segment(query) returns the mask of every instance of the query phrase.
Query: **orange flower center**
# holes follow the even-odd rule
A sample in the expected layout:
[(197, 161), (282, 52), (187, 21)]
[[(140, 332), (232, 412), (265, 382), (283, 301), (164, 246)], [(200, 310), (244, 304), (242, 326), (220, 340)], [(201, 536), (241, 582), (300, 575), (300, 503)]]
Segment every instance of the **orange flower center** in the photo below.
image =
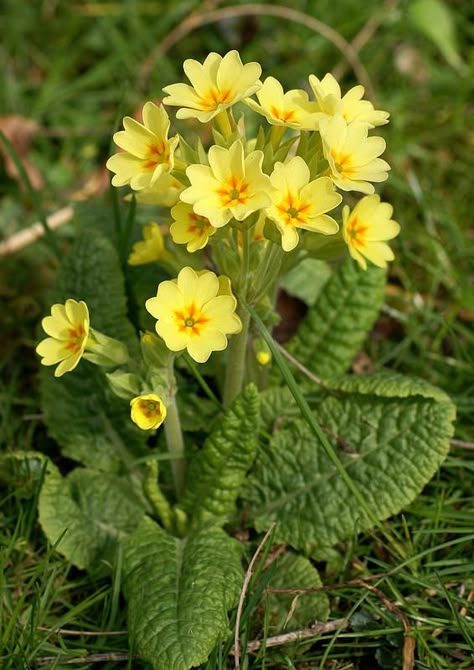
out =
[(84, 327), (81, 325), (79, 325), (74, 328), (68, 328), (68, 339), (65, 348), (73, 353), (77, 353), (81, 350), (86, 335)]
[(355, 170), (351, 163), (351, 154), (347, 154), (339, 153), (334, 150), (331, 150), (331, 157), (333, 158), (337, 172), (344, 177), (348, 177), (352, 175), (355, 171)]
[(174, 316), (179, 332), (186, 332), (191, 335), (200, 335), (205, 325), (209, 320), (207, 317), (198, 311), (194, 302), (182, 309), (174, 310)]
[(155, 143), (148, 145), (148, 157), (145, 162), (144, 168), (149, 169), (154, 169), (157, 165), (169, 162), (169, 157), (170, 155), (167, 143), (163, 140), (162, 140)]
[(283, 221), (287, 225), (291, 225), (295, 226), (299, 224), (306, 224), (308, 220), (308, 211), (310, 208), (310, 202), (305, 203), (300, 201), (297, 196), (289, 192), (288, 192), (278, 205), (276, 207)]
[(211, 87), (201, 99), (201, 103), (204, 109), (211, 110), (217, 109), (218, 106), (222, 104), (227, 105), (231, 104), (232, 100), (232, 93), (231, 89), (226, 89), (220, 90), (215, 87)]
[(187, 227), (187, 232), (200, 238), (207, 234), (210, 229), (212, 229), (212, 226), (207, 218), (196, 214), (192, 211), (188, 216), (189, 223)]
[(356, 247), (366, 247), (365, 237), (368, 227), (361, 222), (356, 218), (350, 219), (346, 227), (346, 232), (349, 238), (352, 245)]
[(222, 205), (224, 207), (230, 207), (245, 203), (249, 196), (249, 183), (233, 175), (227, 182), (223, 183), (221, 187), (217, 190), (217, 194), (220, 196)]
[(147, 399), (138, 401), (138, 406), (141, 413), (148, 419), (157, 418), (161, 418), (162, 415), (161, 412), (160, 404), (153, 400)]
[(294, 110), (281, 110), (276, 107), (272, 105), (270, 108), (270, 111), (273, 117), (284, 122), (297, 122), (296, 113)]

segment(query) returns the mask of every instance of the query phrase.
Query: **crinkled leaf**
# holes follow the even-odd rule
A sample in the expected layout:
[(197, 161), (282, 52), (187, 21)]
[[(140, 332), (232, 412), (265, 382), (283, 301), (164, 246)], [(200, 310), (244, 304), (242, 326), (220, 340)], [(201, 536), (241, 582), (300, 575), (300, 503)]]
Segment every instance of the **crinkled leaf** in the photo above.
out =
[(39, 499), (39, 521), (48, 540), (54, 545), (60, 540), (55, 548), (72, 563), (82, 569), (97, 569), (105, 562), (112, 562), (118, 539), (135, 530), (144, 514), (144, 503), (140, 496), (134, 492), (129, 479), (114, 474), (78, 468), (63, 478), (55, 466), (50, 463), (44, 480)]
[(212, 650), (228, 633), (228, 610), (236, 604), (243, 580), (239, 544), (217, 526), (204, 526), (194, 531), (184, 539), (173, 538), (149, 518), (145, 518), (135, 533), (124, 540), (124, 588), (128, 606), (128, 618), (130, 635), (136, 649), (141, 658), (151, 663), (154, 670), (186, 670), (205, 662)]
[[(144, 454), (145, 433), (133, 425), (130, 419), (128, 402), (115, 396), (110, 390), (102, 369), (82, 359), (76, 369), (60, 378), (54, 378), (52, 368), (41, 367), (41, 390), (45, 421), (51, 435), (57, 440), (66, 456), (91, 467), (118, 472), (124, 464), (131, 463), (134, 457)], [(86, 234), (80, 235), (59, 269), (57, 282), (50, 295), (51, 303), (64, 303), (67, 298), (86, 301), (89, 309), (92, 327), (125, 343), (131, 355), (138, 355), (138, 342), (133, 328), (126, 316), (126, 304), (123, 278), (118, 257), (109, 240), (89, 229)]]
[(201, 451), (191, 459), (188, 470), (186, 490), (181, 503), (183, 509), (199, 523), (204, 520), (225, 523), (233, 513), (236, 501), (247, 472), (253, 463), (256, 454), (258, 443), (259, 411), (259, 396), (256, 387), (252, 384), (247, 386), (241, 394), (218, 420), (214, 429), (207, 438)]
[(286, 419), (290, 417), (299, 418), (301, 414), (288, 387), (286, 386), (273, 386), (260, 393), (260, 413), (262, 429), (268, 432), (272, 432), (279, 427), (279, 423), (283, 417)]
[(347, 258), (338, 267), (324, 286), (315, 305), (309, 308), (295, 335), (288, 344), (288, 349), (298, 360), (315, 374), (325, 379), (345, 372), (354, 357), (359, 351), (365, 337), (375, 321), (383, 301), (386, 272), (371, 265), (366, 271), (361, 270), (351, 258)]
[[(305, 593), (297, 596), (293, 593), (269, 593), (266, 602), (266, 613), (269, 617), (270, 627), (269, 634), (277, 634), (305, 628), (315, 621), (326, 621), (329, 614), (329, 601), (326, 593), (321, 591)], [(267, 587), (269, 589), (312, 589), (322, 586), (318, 572), (308, 559), (290, 552), (286, 552), (275, 561), (275, 571)]]
[[(347, 377), (330, 384), (336, 391), (317, 406), (316, 415), (348, 473), (365, 498), (373, 515), (382, 520), (398, 512), (415, 498), (434, 474), (448, 453), (456, 410), (449, 398), (440, 390), (424, 382), (399, 375), (380, 374), (371, 376)], [(277, 522), (275, 539), (308, 551), (331, 545), (371, 526), (372, 522), (358, 504), (307, 424), (301, 419), (287, 422), (261, 451), (243, 495), (250, 505), (250, 513), (258, 530), (265, 530), (273, 521)]]

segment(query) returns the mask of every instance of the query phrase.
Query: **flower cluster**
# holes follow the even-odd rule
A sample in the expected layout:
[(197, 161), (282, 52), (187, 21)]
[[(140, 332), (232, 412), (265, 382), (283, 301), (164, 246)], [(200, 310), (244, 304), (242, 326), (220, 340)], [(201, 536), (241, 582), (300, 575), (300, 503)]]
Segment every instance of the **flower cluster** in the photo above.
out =
[[(257, 63), (243, 64), (237, 51), (232, 51), (223, 56), (212, 52), (202, 63), (188, 58), (182, 66), (191, 84), (177, 83), (164, 88), (166, 95), (160, 108), (149, 102), (143, 107), (143, 125), (126, 116), (123, 130), (114, 135), (115, 143), (125, 151), (112, 157), (107, 165), (115, 173), (113, 185), (129, 184), (145, 202), (169, 203), (173, 222), (169, 233), (176, 244), (186, 244), (189, 253), (203, 249), (217, 230), (235, 222), (243, 223), (255, 212), (262, 212), (280, 233), (282, 250), (291, 252), (299, 243), (301, 230), (326, 235), (337, 235), (340, 227), (329, 213), (343, 201), (340, 191), (374, 195), (374, 183), (386, 181), (390, 167), (380, 156), (386, 150), (383, 137), (368, 135), (372, 129), (388, 122), (388, 113), (374, 108), (371, 102), (363, 99), (365, 89), (358, 84), (343, 95), (337, 81), (328, 73), (321, 79), (312, 74), (307, 81), (313, 97), (302, 89), (284, 90), (280, 82), (270, 76), (261, 82), (261, 66)], [(193, 163), (179, 145), (177, 136), (168, 139), (170, 123), (165, 106), (178, 106), (176, 115), (180, 120), (193, 118), (202, 123), (215, 121), (222, 140), (209, 147), (207, 154)], [(275, 156), (284, 133), (291, 132), (294, 140), (280, 160), (269, 161), (267, 145), (259, 146), (258, 140), (246, 138), (244, 128), (234, 121), (231, 108), (239, 101), (265, 119), (271, 126), (271, 145)], [(365, 268), (365, 259), (382, 266), (393, 257), (385, 241), (394, 238), (394, 226), (382, 215), (377, 224), (377, 244), (385, 246), (385, 252), (371, 253), (374, 241), (368, 232), (374, 224), (358, 226), (356, 255), (352, 237), (342, 233), (351, 254)], [(298, 145), (302, 131), (319, 135), (319, 149), (315, 142), (311, 154)], [(359, 208), (357, 217), (372, 209), (369, 202)], [(313, 168), (319, 153), (318, 168)], [(176, 162), (180, 165), (179, 170), (173, 170)]]
[[(394, 256), (387, 242), (397, 235), (400, 227), (392, 218), (392, 206), (381, 201), (373, 185), (386, 181), (390, 167), (382, 157), (386, 141), (371, 131), (388, 122), (388, 112), (377, 110), (364, 96), (364, 87), (357, 85), (344, 94), (332, 75), (309, 75), (307, 89), (286, 90), (272, 75), (261, 81), (261, 66), (254, 62), (244, 64), (236, 50), (222, 56), (211, 52), (202, 63), (188, 58), (182, 66), (189, 82), (167, 85), (161, 105), (149, 101), (142, 108), (141, 122), (128, 116), (113, 139), (120, 150), (107, 161), (114, 187), (129, 186), (137, 203), (160, 206), (155, 221), (145, 225), (128, 258), (131, 265), (159, 262), (174, 277), (159, 283), (156, 295), (146, 300), (146, 310), (156, 321), (156, 334), (142, 337), (142, 360), (140, 371), (117, 371), (107, 374), (113, 391), (130, 401), (132, 420), (142, 429), (155, 429), (167, 418), (167, 404), (174, 395), (173, 384), (163, 372), (178, 353), (185, 351), (197, 363), (205, 363), (213, 352), (224, 351), (228, 344), (249, 339), (248, 316), (237, 298), (241, 296), (255, 304), (274, 301), (279, 278), (306, 256), (321, 257), (323, 245), (308, 243), (318, 237), (332, 237), (365, 270), (368, 262), (383, 268)], [(74, 369), (82, 357), (100, 365), (120, 365), (119, 344), (90, 328), (87, 304), (69, 299), (64, 305), (54, 305), (42, 325), (49, 337), (36, 347), (46, 366), (57, 364), (56, 377)], [(169, 107), (177, 107), (176, 118), (211, 125), (214, 144), (205, 148), (201, 142), (170, 133)], [(271, 355), (263, 346), (253, 347), (257, 370), (271, 363)], [(251, 113), (261, 124), (256, 137), (247, 137), (245, 121)], [(346, 204), (337, 212), (347, 193), (364, 195), (351, 210)], [(228, 378), (234, 365), (233, 350), (228, 353)], [(243, 111), (237, 122), (232, 108), (238, 103)], [(238, 383), (224, 383), (234, 397)], [(245, 358), (247, 347), (236, 345), (235, 351)], [(105, 356), (109, 346), (114, 355)]]

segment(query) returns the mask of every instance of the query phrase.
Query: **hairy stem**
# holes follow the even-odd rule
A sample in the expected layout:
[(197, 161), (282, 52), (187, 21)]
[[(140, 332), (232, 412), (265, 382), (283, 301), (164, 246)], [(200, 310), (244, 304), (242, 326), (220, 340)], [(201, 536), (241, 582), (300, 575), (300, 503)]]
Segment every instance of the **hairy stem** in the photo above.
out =
[(242, 329), (240, 333), (232, 337), (229, 343), (227, 365), (224, 388), (223, 401), (224, 407), (228, 407), (239, 394), (242, 389), (245, 377), (246, 359), (248, 340), (248, 335), (250, 316), (247, 310), (239, 306), (238, 313), (242, 322)]
[(177, 498), (180, 498), (184, 490), (185, 474), (184, 442), (181, 427), (179, 414), (176, 402), (176, 394), (173, 369), (174, 357), (171, 357), (168, 369), (168, 395), (166, 403), (167, 413), (164, 423), (165, 437), (168, 450), (170, 454), (176, 456), (171, 461), (171, 465)]

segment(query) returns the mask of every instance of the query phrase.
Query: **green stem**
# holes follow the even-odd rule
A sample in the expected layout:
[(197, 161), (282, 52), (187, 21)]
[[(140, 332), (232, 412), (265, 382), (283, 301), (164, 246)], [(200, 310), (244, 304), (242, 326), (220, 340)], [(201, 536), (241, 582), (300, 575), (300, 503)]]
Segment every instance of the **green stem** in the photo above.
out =
[(278, 149), (280, 142), (285, 132), (286, 128), (285, 126), (272, 125), (270, 137), (272, 146), (274, 153)]
[(144, 492), (154, 511), (162, 523), (163, 527), (167, 530), (171, 530), (172, 520), (172, 511), (168, 501), (163, 494), (159, 486), (158, 480), (159, 474), (159, 465), (157, 460), (152, 460), (147, 462), (143, 485)]
[(224, 407), (228, 407), (239, 394), (243, 386), (245, 376), (246, 360), (250, 314), (246, 309), (239, 306), (238, 313), (242, 322), (242, 329), (240, 333), (231, 337), (230, 344), (229, 342), (226, 375), (224, 385), (223, 402)]
[(165, 438), (169, 454), (176, 456), (171, 461), (171, 465), (177, 498), (180, 498), (184, 490), (185, 476), (184, 441), (181, 428), (179, 413), (177, 408), (174, 377), (173, 369), (174, 357), (170, 357), (170, 361), (168, 371), (168, 394), (166, 402), (167, 414), (164, 422)]
[(261, 270), (253, 292), (248, 296), (253, 304), (258, 303), (261, 298), (267, 293), (270, 286), (278, 274), (282, 260), (282, 250), (280, 246), (271, 242), (267, 242), (267, 247), (264, 259), (261, 265)]
[(238, 286), (238, 290), (245, 295), (247, 295), (247, 289), (249, 277), (250, 255), (250, 248), (249, 231), (248, 227), (244, 224), (241, 231), (242, 235), (242, 262), (240, 272), (239, 282)]
[(227, 111), (226, 109), (218, 114), (215, 118), (218, 125), (220, 131), (226, 140), (232, 133), (232, 129)]
[(136, 206), (136, 201), (135, 194), (132, 194), (132, 199), (130, 203), (124, 228), (121, 232), (121, 236), (119, 240), (119, 250), (121, 262), (123, 267), (126, 266), (128, 250), (132, 233), (135, 220)]

